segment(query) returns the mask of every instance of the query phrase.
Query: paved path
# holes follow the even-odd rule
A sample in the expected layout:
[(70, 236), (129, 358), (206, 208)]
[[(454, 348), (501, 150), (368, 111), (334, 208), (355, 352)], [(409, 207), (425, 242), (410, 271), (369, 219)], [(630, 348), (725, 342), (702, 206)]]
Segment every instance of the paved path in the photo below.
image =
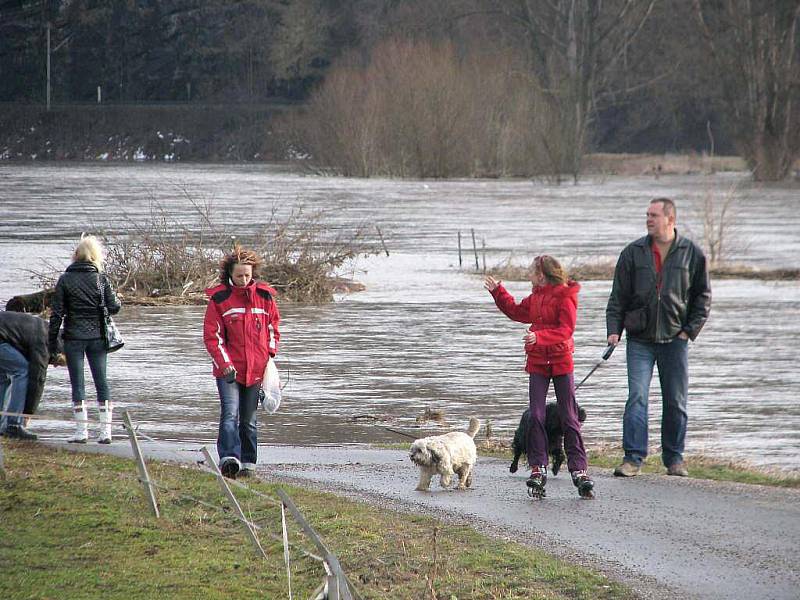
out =
[[(542, 501), (533, 501), (525, 495), (524, 474), (510, 475), (505, 460), (479, 458), (473, 488), (466, 492), (442, 490), (435, 482), (430, 492), (414, 492), (418, 474), (405, 452), (357, 447), (263, 447), (260, 452), (259, 472), (264, 478), (299, 482), (412, 512), (423, 512), (474, 524), (477, 529), (496, 533), (596, 567), (626, 583), (647, 598), (729, 598), (800, 599), (800, 491), (652, 475), (626, 479), (614, 478), (609, 472), (594, 470), (598, 497), (595, 501), (580, 500), (566, 473), (548, 480), (548, 497)], [(182, 461), (201, 460), (197, 444), (143, 444), (149, 458)], [(106, 448), (91, 443), (81, 449), (130, 455), (129, 446), (122, 441)]]

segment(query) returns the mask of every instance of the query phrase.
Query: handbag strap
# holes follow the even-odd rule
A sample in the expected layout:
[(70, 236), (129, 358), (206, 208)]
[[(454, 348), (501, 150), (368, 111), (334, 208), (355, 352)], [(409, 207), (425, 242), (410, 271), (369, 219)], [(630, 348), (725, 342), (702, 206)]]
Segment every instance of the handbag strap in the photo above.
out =
[(100, 295), (100, 299), (101, 301), (100, 306), (102, 310), (105, 317), (109, 316), (105, 301), (104, 287), (101, 283), (100, 278), (100, 274), (98, 271), (97, 276), (97, 285)]

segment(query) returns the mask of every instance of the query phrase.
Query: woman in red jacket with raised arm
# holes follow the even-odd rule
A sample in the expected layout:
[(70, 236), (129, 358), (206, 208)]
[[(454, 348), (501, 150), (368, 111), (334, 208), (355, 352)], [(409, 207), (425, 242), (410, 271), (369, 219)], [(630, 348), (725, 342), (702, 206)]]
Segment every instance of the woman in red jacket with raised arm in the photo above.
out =
[(204, 343), (211, 357), (221, 404), (221, 409), (217, 445), (221, 472), (228, 477), (235, 478), (240, 471), (244, 475), (253, 474), (257, 461), (257, 424), (256, 411), (266, 366), (278, 351), (280, 317), (275, 298), (275, 290), (257, 279), (261, 259), (252, 251), (237, 246), (220, 263), (220, 284), (205, 291), (209, 297), (204, 322)]
[(552, 378), (565, 442), (568, 466), (574, 483), (582, 497), (593, 498), (593, 482), (587, 473), (587, 458), (582, 438), (574, 389), (573, 357), (574, 347), (573, 335), (576, 324), (579, 284), (569, 279), (559, 262), (553, 256), (537, 256), (532, 266), (532, 293), (518, 304), (501, 283), (490, 276), (486, 277), (484, 285), (492, 295), (499, 309), (514, 321), (531, 324), (524, 338), (527, 357), (526, 370), (529, 375), (530, 426), (527, 436), (527, 458), (532, 471), (527, 483), (531, 496), (541, 497), (545, 495), (548, 444), (545, 426), (545, 409), (547, 392)]

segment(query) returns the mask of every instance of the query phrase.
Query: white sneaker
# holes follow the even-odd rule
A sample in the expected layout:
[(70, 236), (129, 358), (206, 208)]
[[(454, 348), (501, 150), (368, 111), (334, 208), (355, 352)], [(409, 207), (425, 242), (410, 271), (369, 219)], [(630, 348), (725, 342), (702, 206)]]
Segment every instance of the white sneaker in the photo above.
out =
[(253, 463), (242, 463), (242, 466), (238, 476), (243, 477), (251, 477), (255, 475), (256, 471), (256, 465)]

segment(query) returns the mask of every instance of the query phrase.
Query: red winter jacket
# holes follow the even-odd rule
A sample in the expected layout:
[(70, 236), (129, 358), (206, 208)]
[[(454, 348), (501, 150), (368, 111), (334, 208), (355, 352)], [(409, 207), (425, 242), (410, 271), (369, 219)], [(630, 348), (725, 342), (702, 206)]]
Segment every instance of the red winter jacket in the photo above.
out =
[[(204, 342), (213, 362), (213, 375), (219, 378), (228, 366), (233, 365), (237, 372), (236, 381), (248, 387), (262, 382), (265, 368), (270, 356), (275, 356), (280, 338), (279, 324), (280, 318), (278, 307), (274, 299), (275, 290), (260, 281), (251, 281), (246, 287), (239, 287), (222, 284), (206, 290), (209, 299), (204, 321)], [(272, 336), (268, 329), (272, 327)]]
[(581, 286), (576, 282), (570, 280), (567, 284), (538, 286), (534, 288), (533, 292), (518, 304), (501, 284), (491, 293), (499, 309), (511, 319), (524, 323), (531, 323), (529, 330), (536, 332), (537, 340), (536, 344), (526, 344), (525, 348), (527, 355), (526, 372), (553, 376), (572, 373), (574, 345), (573, 336), (577, 316), (578, 294)]

